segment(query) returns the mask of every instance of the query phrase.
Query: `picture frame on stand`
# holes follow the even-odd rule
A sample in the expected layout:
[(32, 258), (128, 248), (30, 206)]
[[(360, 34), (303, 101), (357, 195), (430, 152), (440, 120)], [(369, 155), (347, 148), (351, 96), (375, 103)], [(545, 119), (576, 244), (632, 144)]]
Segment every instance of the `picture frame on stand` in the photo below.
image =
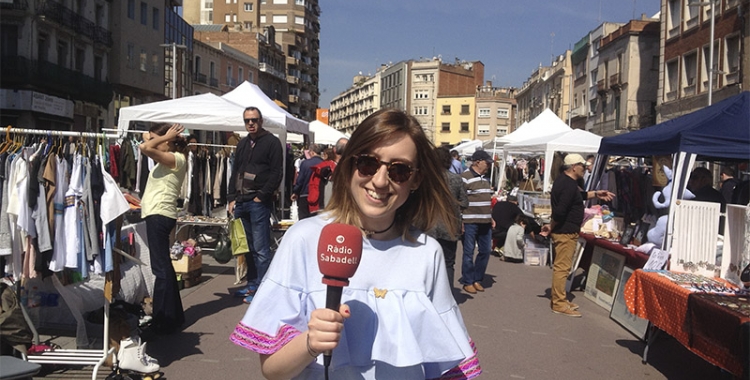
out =
[(584, 295), (608, 311), (611, 311), (620, 282), (621, 273), (625, 263), (625, 256), (613, 252), (601, 247), (597, 246), (593, 249), (591, 262), (588, 273)]
[(618, 290), (610, 314), (610, 318), (614, 320), (639, 339), (641, 340), (645, 340), (649, 323), (648, 320), (636, 316), (629, 312), (625, 301), (624, 294), (625, 285), (634, 272), (632, 268), (626, 266), (623, 267), (619, 282)]

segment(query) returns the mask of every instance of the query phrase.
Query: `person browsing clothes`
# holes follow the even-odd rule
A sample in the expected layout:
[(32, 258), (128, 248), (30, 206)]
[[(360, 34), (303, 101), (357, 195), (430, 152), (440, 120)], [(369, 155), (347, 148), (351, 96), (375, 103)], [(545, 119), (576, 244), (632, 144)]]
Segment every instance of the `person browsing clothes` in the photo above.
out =
[[(375, 379), (476, 378), (481, 372), (477, 357), (448, 283), (442, 251), (439, 244), (424, 233), (439, 222), (452, 229), (453, 208), (451, 196), (431, 144), (416, 119), (399, 110), (385, 108), (370, 115), (356, 128), (334, 173), (333, 194), (328, 207), (324, 212), (296, 223), (285, 234), (269, 270), (246, 313), (231, 335), (232, 342), (259, 354), (263, 375), (268, 378), (325, 379), (322, 352), (332, 350), (330, 379)], [(322, 228), (331, 223), (343, 223), (360, 228), (364, 241), (359, 267), (344, 290), (339, 310), (326, 309), (326, 287), (322, 282), (317, 260), (317, 248)]]
[(141, 215), (146, 224), (151, 269), (155, 279), (153, 293), (153, 317), (150, 329), (157, 334), (170, 334), (180, 330), (185, 320), (177, 279), (170, 255), (170, 235), (176, 225), (177, 215), (177, 202), (186, 172), (186, 160), (185, 155), (187, 142), (181, 135), (184, 129), (182, 125), (161, 123), (155, 125), (147, 132), (143, 134), (144, 141), (140, 146), (140, 151), (146, 156), (154, 160), (156, 165), (149, 175), (141, 202)]

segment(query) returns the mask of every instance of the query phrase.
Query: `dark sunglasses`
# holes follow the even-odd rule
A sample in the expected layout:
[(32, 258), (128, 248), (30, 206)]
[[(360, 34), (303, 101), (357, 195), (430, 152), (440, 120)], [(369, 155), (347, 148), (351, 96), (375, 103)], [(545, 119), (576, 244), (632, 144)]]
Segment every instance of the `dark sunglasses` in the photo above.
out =
[(352, 158), (355, 160), (355, 165), (360, 174), (367, 176), (374, 176), (378, 171), (382, 165), (386, 165), (388, 178), (395, 183), (402, 183), (408, 181), (414, 171), (418, 170), (404, 163), (396, 162), (387, 162), (378, 160), (377, 158), (369, 155), (361, 155)]
[(244, 118), (244, 120), (245, 124), (249, 124), (251, 121), (254, 124), (259, 122), (260, 118)]

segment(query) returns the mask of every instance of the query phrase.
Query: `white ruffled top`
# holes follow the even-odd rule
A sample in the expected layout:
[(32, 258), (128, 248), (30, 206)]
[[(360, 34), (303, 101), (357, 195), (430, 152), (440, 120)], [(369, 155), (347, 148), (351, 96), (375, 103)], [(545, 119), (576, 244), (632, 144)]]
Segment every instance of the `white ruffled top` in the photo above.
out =
[[(362, 258), (357, 271), (343, 291), (342, 301), (351, 307), (351, 317), (345, 320), (342, 338), (338, 347), (333, 350), (330, 372), (331, 379), (439, 378), (450, 370), (450, 378), (473, 378), (481, 372), (460, 312), (449, 287), (442, 250), (437, 241), (415, 230), (416, 242), (412, 243), (399, 238), (389, 241), (364, 239)], [(318, 266), (316, 252), (321, 230), (329, 221), (322, 215), (299, 221), (287, 231), (248, 310), (230, 338), (234, 343), (259, 353), (270, 354), (278, 350), (295, 336), (306, 330), (311, 311), (325, 307), (326, 291)], [(295, 379), (317, 379), (323, 377), (321, 356)]]

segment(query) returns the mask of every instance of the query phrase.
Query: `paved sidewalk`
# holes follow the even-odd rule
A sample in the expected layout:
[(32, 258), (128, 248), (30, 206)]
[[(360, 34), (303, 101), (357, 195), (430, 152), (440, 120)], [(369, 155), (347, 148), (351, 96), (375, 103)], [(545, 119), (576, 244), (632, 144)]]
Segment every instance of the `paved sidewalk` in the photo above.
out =
[[(551, 269), (503, 262), (493, 255), (488, 268), (485, 292), (471, 295), (455, 290), (469, 332), (476, 344), (485, 379), (722, 379), (730, 377), (691, 353), (666, 334), (661, 334), (649, 351), (649, 364), (643, 365), (640, 358), (645, 345), (610, 318), (608, 312), (588, 299), (579, 291), (573, 292), (584, 318), (572, 318), (554, 314), (549, 309), (549, 287), (551, 280)], [(220, 265), (206, 256), (203, 267), (203, 282), (199, 285), (182, 291), (187, 321), (183, 332), (148, 342), (147, 352), (158, 359), (167, 379), (182, 380), (223, 378), (228, 379), (262, 379), (257, 355), (232, 344), (228, 338), (234, 327), (244, 314), (247, 307), (240, 298), (231, 297), (236, 288), (232, 263)], [(92, 377), (90, 368), (55, 371), (37, 379), (68, 378), (84, 379)], [(103, 369), (98, 377), (103, 379), (110, 370)]]

